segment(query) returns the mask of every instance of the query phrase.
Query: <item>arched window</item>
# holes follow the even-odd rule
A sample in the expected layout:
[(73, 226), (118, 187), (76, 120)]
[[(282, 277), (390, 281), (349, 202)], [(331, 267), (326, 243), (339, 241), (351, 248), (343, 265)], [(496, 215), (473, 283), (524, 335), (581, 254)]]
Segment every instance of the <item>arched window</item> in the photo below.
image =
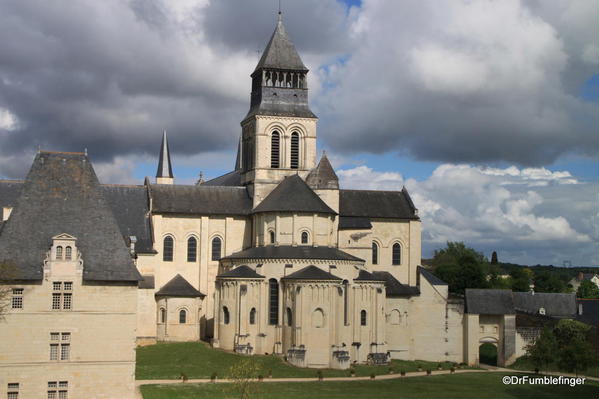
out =
[(366, 326), (367, 324), (367, 312), (364, 310), (362, 310), (360, 316), (360, 322), (361, 326)]
[(168, 262), (169, 262), (173, 261), (173, 257), (174, 241), (172, 237), (168, 236), (164, 238), (163, 243), (163, 261)]
[(159, 322), (161, 323), (165, 323), (166, 321), (166, 309), (164, 308), (160, 308), (160, 315)]
[(228, 309), (225, 305), (223, 308), (223, 323), (225, 324), (229, 324), (230, 322), (230, 314)]
[(395, 243), (392, 247), (392, 265), (400, 265), (401, 263), (401, 246), (399, 243)]
[(397, 325), (401, 324), (400, 323), (401, 317), (399, 310), (395, 309), (393, 309), (390, 314), (390, 324)]
[(377, 243), (373, 241), (372, 244), (372, 263), (373, 265), (377, 265), (378, 264), (379, 248)]
[(271, 140), (271, 168), (279, 168), (280, 166), (280, 137), (279, 132), (275, 131), (272, 133)]
[(186, 323), (186, 319), (187, 313), (185, 310), (180, 310), (179, 315), (179, 322), (180, 324), (184, 324)]
[(194, 237), (190, 237), (187, 242), (187, 261), (190, 262), (196, 262), (197, 258), (197, 239)]
[(249, 324), (252, 325), (256, 324), (256, 310), (257, 309), (253, 308), (250, 310), (249, 319)]
[(270, 230), (269, 235), (270, 244), (275, 244), (275, 232)]
[(290, 167), (293, 169), (298, 169), (299, 167), (299, 135), (297, 132), (293, 132), (291, 136), (291, 142), (290, 163)]
[(219, 237), (215, 237), (212, 241), (212, 252), (211, 257), (212, 261), (216, 261), (220, 260), (221, 256), (221, 250), (222, 242), (220, 238)]
[(62, 259), (63, 257), (63, 247), (61, 246), (57, 246), (56, 249), (56, 259)]
[(309, 236), (308, 232), (304, 231), (301, 234), (301, 243), (304, 244), (308, 244), (309, 242)]
[(315, 309), (312, 315), (312, 326), (315, 328), (323, 328), (324, 326), (324, 313), (321, 308), (316, 308), (318, 309)]
[(67, 246), (65, 249), (65, 259), (67, 260), (71, 260), (72, 258), (72, 248), (71, 246)]
[(292, 312), (291, 308), (287, 307), (286, 310), (286, 322), (287, 326), (292, 326), (292, 322), (293, 320), (292, 316)]
[(276, 279), (270, 279), (269, 282), (269, 324), (274, 325), (278, 325), (279, 301), (279, 287), (278, 283)]
[(348, 280), (344, 280), (343, 283), (343, 289), (344, 299), (343, 297), (344, 303), (344, 325), (349, 325), (348, 315), (349, 307), (349, 284)]

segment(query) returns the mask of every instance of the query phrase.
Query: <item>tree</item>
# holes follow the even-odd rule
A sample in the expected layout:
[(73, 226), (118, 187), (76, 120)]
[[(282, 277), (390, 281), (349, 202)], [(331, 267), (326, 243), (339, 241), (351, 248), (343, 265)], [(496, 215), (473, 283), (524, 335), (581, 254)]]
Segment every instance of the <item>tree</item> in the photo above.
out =
[(534, 343), (527, 346), (526, 348), (528, 356), (535, 367), (541, 370), (548, 369), (549, 365), (553, 362), (555, 354), (558, 349), (558, 342), (552, 330), (545, 327), (541, 334)]
[(583, 280), (578, 288), (577, 293), (577, 298), (590, 299), (595, 299), (599, 298), (599, 288), (592, 281), (588, 280)]
[(12, 289), (9, 284), (13, 279), (15, 275), (15, 268), (7, 263), (0, 263), (0, 319), (2, 319), (10, 304)]
[(589, 338), (591, 331), (591, 327), (585, 324), (575, 320), (562, 319), (558, 323), (555, 329), (555, 334), (559, 349), (557, 359), (557, 364), (560, 369), (565, 371), (578, 373), (584, 371), (598, 363), (598, 356), (591, 344)]
[(556, 293), (560, 293), (566, 291), (566, 286), (565, 282), (561, 280), (558, 276), (552, 273), (545, 271), (535, 273), (534, 282), (534, 288), (536, 292)]
[(527, 292), (530, 288), (530, 283), (532, 276), (532, 271), (527, 268), (519, 267), (514, 269), (510, 272), (511, 288), (514, 291)]
[(254, 358), (249, 357), (235, 363), (229, 370), (228, 377), (231, 381), (231, 389), (239, 393), (239, 399), (250, 399), (257, 396), (258, 390), (259, 378), (261, 370), (260, 367)]
[(492, 252), (491, 260), (491, 264), (496, 264), (498, 263), (498, 259), (497, 252), (495, 251)]
[(449, 284), (450, 291), (463, 294), (466, 288), (485, 288), (488, 286), (483, 267), (486, 260), (482, 254), (477, 252), (473, 249), (465, 246), (463, 242), (448, 242), (446, 248), (435, 251), (432, 263), (437, 276)]

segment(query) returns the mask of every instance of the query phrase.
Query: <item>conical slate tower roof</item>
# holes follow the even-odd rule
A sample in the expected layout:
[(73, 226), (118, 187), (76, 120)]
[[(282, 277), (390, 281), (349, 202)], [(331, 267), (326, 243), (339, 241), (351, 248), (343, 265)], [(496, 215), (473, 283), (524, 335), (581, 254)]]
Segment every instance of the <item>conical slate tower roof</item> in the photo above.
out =
[(323, 153), (322, 157), (318, 165), (310, 172), (306, 178), (306, 183), (313, 189), (339, 189), (339, 183), (338, 178), (327, 156)]
[(266, 68), (271, 69), (279, 69), (301, 71), (308, 71), (301, 59), (293, 43), (288, 36), (281, 18), (280, 12), (279, 17), (276, 27), (264, 52), (255, 70), (256, 71)]
[(161, 177), (166, 178), (174, 178), (171, 165), (170, 154), (168, 143), (166, 129), (163, 133), (163, 139), (161, 145), (160, 153), (159, 158), (159, 162), (156, 177), (159, 178)]

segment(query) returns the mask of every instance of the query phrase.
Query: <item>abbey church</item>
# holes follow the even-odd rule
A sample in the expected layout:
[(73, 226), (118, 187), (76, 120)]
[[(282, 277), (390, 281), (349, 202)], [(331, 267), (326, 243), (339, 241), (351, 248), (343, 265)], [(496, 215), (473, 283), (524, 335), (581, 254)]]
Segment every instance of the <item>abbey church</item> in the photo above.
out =
[(213, 347), (245, 354), (277, 354), (299, 367), (347, 368), (353, 363), (383, 364), (392, 358), (477, 363), (479, 342), (497, 344), (501, 364), (511, 362), (538, 331), (516, 329), (518, 302), (528, 309), (547, 307), (548, 316), (565, 317), (576, 312), (571, 297), (563, 297), (564, 306), (554, 309), (538, 296), (534, 304), (503, 290), (471, 290), (464, 300), (450, 298), (447, 285), (421, 266), (421, 222), (408, 191), (343, 190), (328, 158), (317, 153), (317, 116), (310, 110), (308, 72), (280, 19), (251, 77), (250, 108), (243, 119), (236, 163), (231, 173), (192, 185), (176, 185), (166, 132), (162, 137), (156, 180), (132, 186), (100, 184), (86, 153), (39, 152), (25, 181), (0, 181), (0, 260), (9, 270), (10, 305), (0, 332), (0, 352), (9, 354), (0, 358), (0, 395), (12, 388), (25, 392), (53, 390), (68, 392), (74, 397), (133, 397), (135, 346), (164, 341), (209, 341)]

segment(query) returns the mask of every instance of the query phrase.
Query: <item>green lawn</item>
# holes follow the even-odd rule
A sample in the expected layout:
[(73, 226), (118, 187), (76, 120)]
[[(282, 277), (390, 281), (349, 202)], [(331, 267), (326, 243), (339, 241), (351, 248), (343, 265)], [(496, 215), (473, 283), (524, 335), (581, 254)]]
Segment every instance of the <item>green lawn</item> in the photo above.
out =
[[(592, 382), (573, 388), (568, 386), (534, 385), (505, 385), (500, 381), (504, 374), (496, 373), (442, 375), (427, 377), (417, 377), (389, 380), (335, 382), (277, 383), (259, 383), (259, 392), (253, 397), (263, 399), (283, 398), (288, 399), (325, 399), (365, 399), (369, 398), (384, 399), (408, 399), (412, 398), (443, 399), (463, 399), (489, 397), (500, 399), (528, 398), (533, 399), (590, 398), (599, 397), (599, 383)], [(232, 390), (228, 384), (205, 384), (142, 386), (143, 399), (206, 399), (235, 398), (239, 395)]]
[[(199, 342), (185, 342), (183, 343), (163, 343), (137, 348), (137, 355), (136, 378), (141, 380), (148, 379), (178, 379), (183, 372), (188, 378), (209, 378), (214, 371), (220, 379), (227, 376), (229, 368), (237, 361), (246, 357), (244, 356), (210, 348), (207, 344)], [(271, 370), (273, 378), (284, 377), (316, 377), (317, 370), (313, 369), (299, 368), (289, 365), (277, 356), (268, 356), (256, 355), (252, 357), (259, 365), (266, 377)], [(429, 369), (437, 370), (438, 363), (419, 361), (414, 362), (408, 361), (393, 360), (390, 366), (377, 366), (357, 365), (355, 369), (358, 376), (380, 375), (389, 373), (389, 368), (396, 372), (403, 370), (407, 372), (416, 371), (419, 364), (423, 370)], [(324, 377), (341, 376), (349, 376), (349, 370), (338, 370), (327, 369), (322, 370)], [(442, 363), (442, 368), (447, 369), (451, 368), (451, 363)]]
[[(517, 370), (534, 370), (535, 367), (526, 356), (524, 356), (517, 359), (515, 363), (508, 367)], [(599, 366), (593, 367), (583, 372), (579, 372), (579, 374), (585, 375), (593, 377), (599, 377)], [(542, 370), (545, 371), (561, 371), (554, 365), (550, 365), (548, 370)]]

